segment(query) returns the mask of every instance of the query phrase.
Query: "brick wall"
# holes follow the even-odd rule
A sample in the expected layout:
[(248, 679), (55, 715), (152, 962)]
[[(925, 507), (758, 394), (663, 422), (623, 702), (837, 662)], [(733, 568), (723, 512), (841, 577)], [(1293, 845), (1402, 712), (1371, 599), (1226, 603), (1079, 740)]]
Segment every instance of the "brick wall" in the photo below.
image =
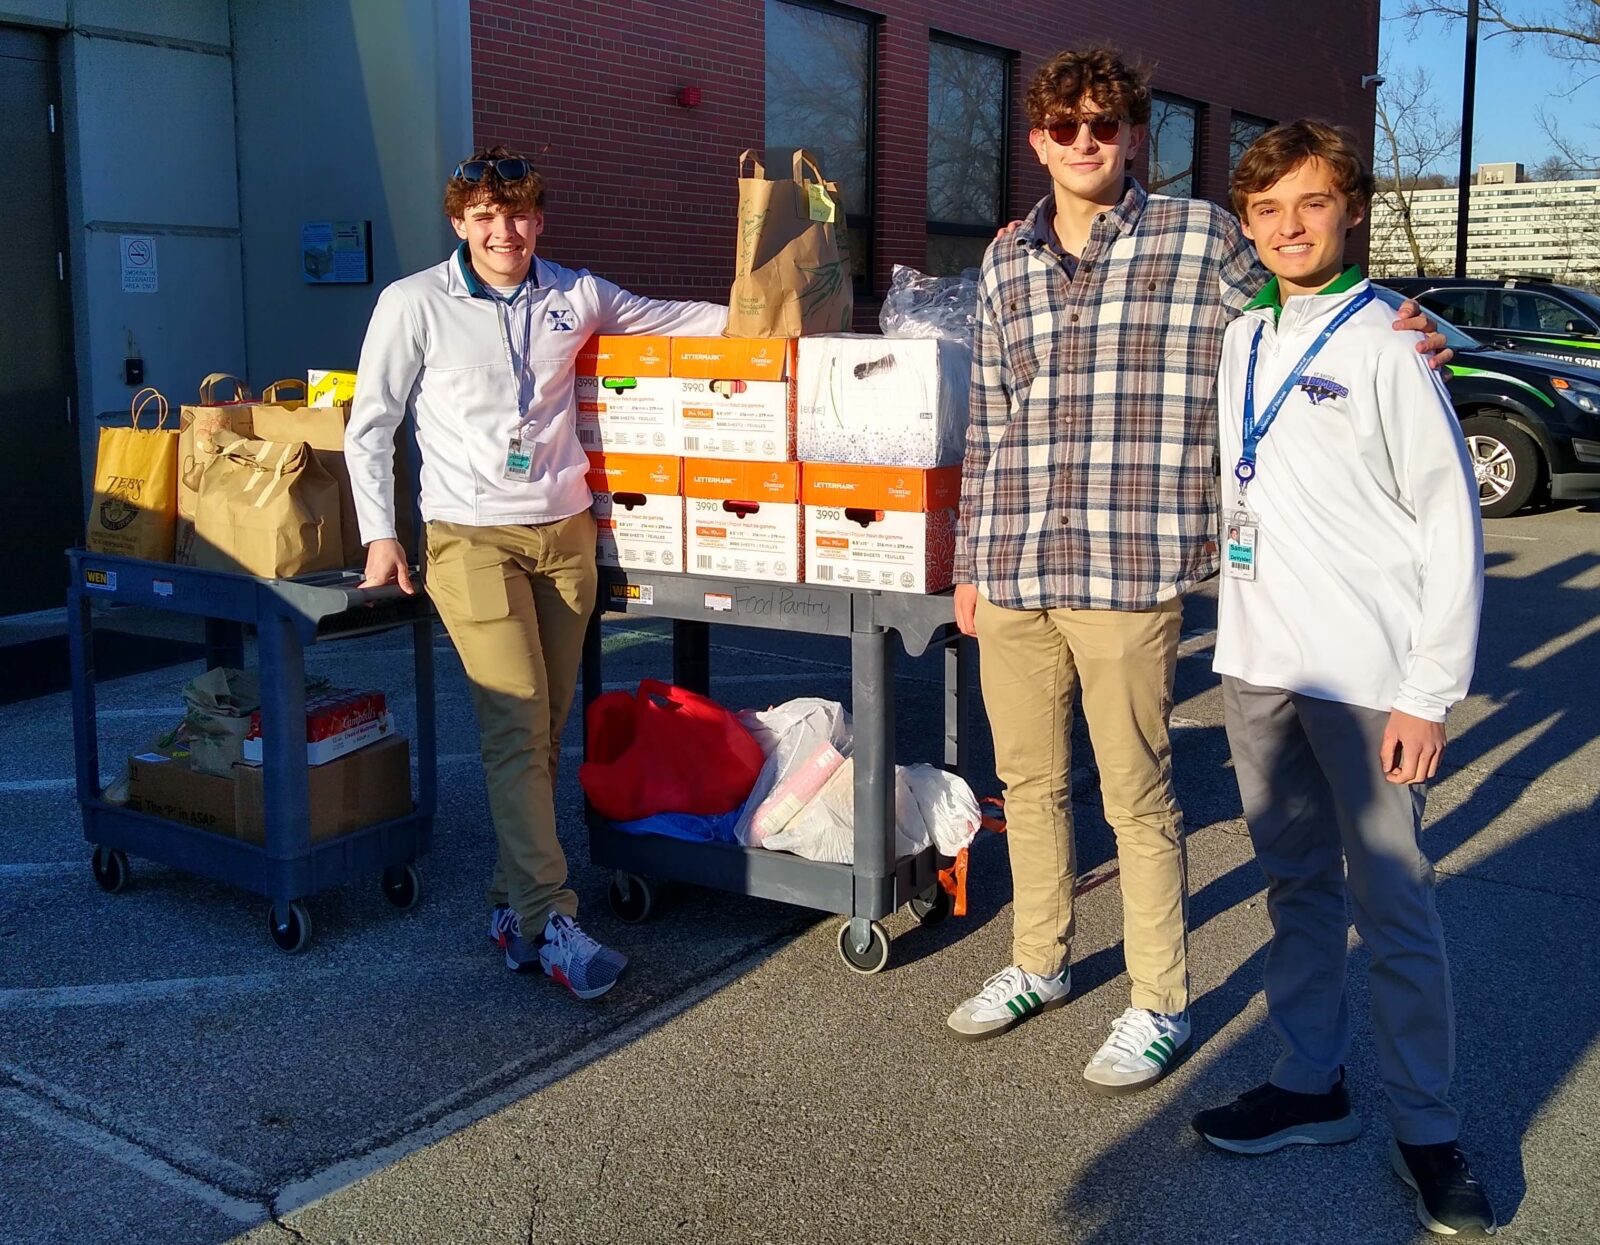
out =
[[(541, 253), (558, 262), (585, 266), (644, 294), (724, 300), (731, 275), (736, 160), (742, 148), (764, 146), (764, 0), (637, 0), (471, 0), (475, 138), (535, 155), (551, 187)], [(928, 38), (931, 30), (975, 40), (1016, 53), (1009, 207), (1018, 216), (1047, 191), (1048, 181), (1028, 146), (1019, 100), (1036, 65), (1064, 46), (1106, 42), (1154, 67), (1154, 87), (1201, 103), (1199, 194), (1225, 203), (1230, 110), (1276, 120), (1309, 115), (1348, 125), (1370, 145), (1373, 90), (1360, 88), (1360, 76), (1376, 69), (1379, 0), (1296, 7), (1290, 33), (1280, 0), (1152, 0), (1111, 8), (1083, 3), (881, 0), (857, 11), (878, 14), (874, 287), (881, 292), (895, 261), (920, 266), (925, 247)], [(675, 102), (680, 85), (701, 87), (701, 106), (686, 109)]]

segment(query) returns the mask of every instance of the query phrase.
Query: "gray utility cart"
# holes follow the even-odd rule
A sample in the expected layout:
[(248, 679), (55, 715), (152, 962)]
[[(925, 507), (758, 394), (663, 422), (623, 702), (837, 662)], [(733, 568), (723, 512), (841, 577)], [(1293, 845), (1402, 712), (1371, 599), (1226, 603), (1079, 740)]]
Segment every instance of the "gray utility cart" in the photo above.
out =
[[(102, 888), (116, 892), (128, 881), (130, 853), (268, 897), (268, 934), (285, 951), (303, 950), (312, 932), (303, 897), (363, 876), (381, 877), (383, 894), (399, 909), (412, 907), (421, 892), (415, 861), (429, 850), (436, 804), (436, 744), (431, 610), (423, 593), (408, 598), (398, 588), (360, 589), (360, 575), (337, 572), (291, 580), (268, 579), (71, 550), (68, 608), (77, 791), (87, 840), (94, 845), (93, 873)], [(265, 843), (257, 844), (107, 802), (100, 786), (91, 606), (98, 599), (205, 618), (207, 666), (243, 667), (245, 627), (255, 629), (262, 701)], [(411, 813), (319, 843), (310, 842), (308, 769), (305, 737), (304, 648), (314, 642), (409, 626), (414, 653), (417, 788)]]
[(622, 832), (589, 808), (591, 860), (616, 871), (610, 890), (611, 906), (621, 920), (646, 920), (654, 905), (654, 880), (671, 880), (848, 915), (837, 936), (840, 956), (857, 973), (877, 973), (889, 962), (889, 937), (880, 919), (907, 903), (925, 925), (941, 920), (949, 911), (948, 897), (937, 882), (938, 861), (932, 846), (906, 859), (895, 859), (894, 812), (895, 728), (893, 662), (896, 637), (912, 657), (936, 643), (945, 645), (945, 768), (966, 772), (963, 732), (972, 673), (973, 646), (954, 630), (951, 594), (924, 596), (806, 584), (792, 585), (681, 574), (602, 568), (597, 606), (584, 649), (583, 700), (586, 709), (602, 689), (600, 615), (608, 611), (673, 620), (673, 683), (704, 694), (709, 687), (709, 627), (716, 623), (851, 638), (855, 829), (853, 866), (819, 862), (777, 851)]

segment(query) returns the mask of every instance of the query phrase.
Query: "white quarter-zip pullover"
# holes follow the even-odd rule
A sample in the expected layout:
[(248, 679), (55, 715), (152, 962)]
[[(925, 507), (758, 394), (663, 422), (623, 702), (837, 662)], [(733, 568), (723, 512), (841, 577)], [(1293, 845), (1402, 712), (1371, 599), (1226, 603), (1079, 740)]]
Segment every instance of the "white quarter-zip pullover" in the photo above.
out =
[[(1222, 576), (1214, 670), (1253, 683), (1386, 712), (1394, 709), (1435, 722), (1465, 696), (1474, 667), (1482, 592), (1482, 537), (1477, 490), (1458, 423), (1442, 383), (1416, 351), (1417, 335), (1393, 330), (1393, 309), (1376, 299), (1357, 312), (1310, 362), (1260, 444), (1246, 502), (1260, 524), (1256, 579), (1247, 582)], [(1224, 530), (1232, 521), (1240, 489), (1232, 471), (1241, 454), (1244, 387), (1253, 336), (1261, 329), (1254, 393), (1258, 418), (1303, 354), (1344, 306), (1369, 288), (1366, 280), (1339, 280), (1332, 292), (1288, 298), (1277, 318), (1275, 285), (1226, 331), (1218, 386)]]
[[(356, 390), (346, 437), (346, 455), (363, 543), (395, 536), (393, 444), (396, 429), (408, 411), (414, 417), (421, 460), (422, 517), (479, 527), (557, 522), (590, 507), (586, 458), (577, 436), (574, 367), (577, 353), (593, 333), (719, 335), (726, 328), (727, 308), (707, 303), (658, 301), (631, 294), (611, 282), (535, 258), (524, 289), (510, 302), (486, 289), (469, 267), (464, 245), (449, 260), (387, 286), (376, 303), (362, 348)], [(527, 481), (504, 478), (508, 448), (518, 434), (532, 464)]]

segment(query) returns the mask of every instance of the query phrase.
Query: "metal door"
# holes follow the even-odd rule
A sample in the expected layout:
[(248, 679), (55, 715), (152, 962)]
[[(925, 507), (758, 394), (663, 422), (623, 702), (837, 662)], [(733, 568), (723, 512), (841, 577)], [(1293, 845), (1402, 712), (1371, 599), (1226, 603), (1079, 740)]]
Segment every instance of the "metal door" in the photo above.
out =
[(82, 488), (74, 411), (61, 136), (62, 125), (53, 40), (42, 34), (0, 26), (0, 216), (0, 482), (0, 615), (64, 605), (66, 572), (63, 550), (83, 540)]

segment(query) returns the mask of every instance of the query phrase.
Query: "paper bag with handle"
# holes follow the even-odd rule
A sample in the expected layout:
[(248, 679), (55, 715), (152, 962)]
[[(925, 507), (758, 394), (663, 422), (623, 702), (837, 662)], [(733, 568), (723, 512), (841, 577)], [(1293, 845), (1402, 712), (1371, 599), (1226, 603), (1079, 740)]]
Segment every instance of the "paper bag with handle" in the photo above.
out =
[[(92, 504), (85, 545), (92, 552), (161, 561), (173, 560), (178, 462), (178, 431), (168, 427), (169, 406), (164, 397), (153, 388), (142, 389), (133, 397), (130, 428), (106, 427), (99, 430)], [(151, 427), (140, 427), (143, 416)]]
[(222, 430), (214, 435), (214, 455), (191, 477), (199, 498), (195, 522), (194, 565), (276, 579), (342, 568), (339, 486), (304, 441), (288, 443), (244, 439)]
[[(193, 565), (194, 523), (198, 499), (189, 479), (198, 476), (214, 452), (214, 436), (219, 430), (250, 438), (253, 434), (251, 415), (253, 398), (249, 385), (226, 373), (211, 373), (202, 380), (199, 389), (199, 403), (181, 406), (178, 452), (178, 491), (175, 562)], [(232, 398), (227, 396), (231, 384)]]
[[(747, 150), (740, 155), (735, 277), (730, 294), (729, 336), (743, 337), (792, 337), (849, 330), (853, 309), (852, 279), (844, 235), (843, 209), (837, 184), (826, 181), (809, 152), (795, 151), (791, 179), (769, 180), (757, 153)], [(753, 166), (754, 176), (745, 176), (746, 164)]]

